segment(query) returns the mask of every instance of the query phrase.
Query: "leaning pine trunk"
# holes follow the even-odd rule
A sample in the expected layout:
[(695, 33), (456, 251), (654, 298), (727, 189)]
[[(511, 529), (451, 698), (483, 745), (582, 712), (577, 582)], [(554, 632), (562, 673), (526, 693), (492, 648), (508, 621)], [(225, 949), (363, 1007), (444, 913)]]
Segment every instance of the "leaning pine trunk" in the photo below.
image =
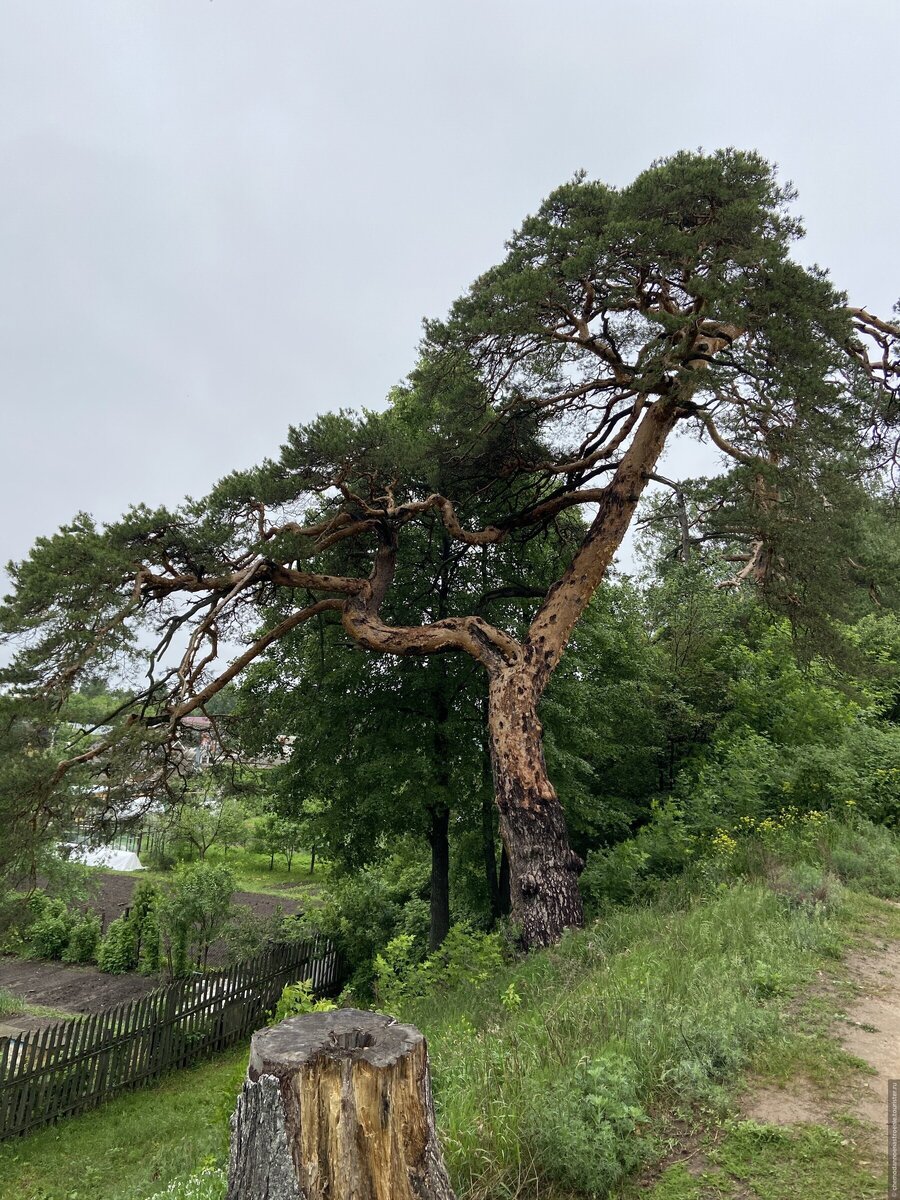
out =
[(522, 674), (511, 670), (491, 679), (489, 721), (492, 763), (501, 834), (508, 857), (510, 877), (511, 917), (518, 926), (523, 944), (529, 948), (554, 944), (566, 928), (583, 925), (583, 909), (577, 880), (584, 863), (570, 848), (562, 806), (546, 771), (542, 742), (542, 728), (537, 716), (533, 688)]

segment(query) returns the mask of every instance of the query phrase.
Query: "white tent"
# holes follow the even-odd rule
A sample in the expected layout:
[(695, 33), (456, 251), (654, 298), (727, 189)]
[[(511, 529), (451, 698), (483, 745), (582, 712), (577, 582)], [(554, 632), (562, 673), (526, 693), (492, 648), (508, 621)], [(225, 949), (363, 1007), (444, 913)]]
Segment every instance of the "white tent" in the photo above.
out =
[(137, 854), (133, 852), (106, 846), (102, 846), (91, 849), (83, 846), (74, 846), (71, 852), (70, 859), (91, 866), (97, 866), (118, 871), (132, 871), (144, 869)]

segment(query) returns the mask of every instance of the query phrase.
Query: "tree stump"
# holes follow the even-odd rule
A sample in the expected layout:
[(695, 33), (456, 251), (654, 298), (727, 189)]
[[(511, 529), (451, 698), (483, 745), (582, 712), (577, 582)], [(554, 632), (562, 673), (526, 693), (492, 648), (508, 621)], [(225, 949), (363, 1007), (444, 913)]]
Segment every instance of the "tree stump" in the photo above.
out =
[(454, 1200), (436, 1134), (426, 1042), (419, 1030), (380, 1015), (353, 1009), (295, 1017), (253, 1035), (248, 1073), (233, 1116), (227, 1200)]

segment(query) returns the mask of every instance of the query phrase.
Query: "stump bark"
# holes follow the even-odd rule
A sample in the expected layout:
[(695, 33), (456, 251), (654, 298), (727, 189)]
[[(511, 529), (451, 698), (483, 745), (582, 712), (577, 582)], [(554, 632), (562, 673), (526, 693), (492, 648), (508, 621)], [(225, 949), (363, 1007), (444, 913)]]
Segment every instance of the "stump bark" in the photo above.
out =
[(418, 1030), (381, 1015), (355, 1010), (341, 1010), (292, 1018), (253, 1035), (248, 1073), (233, 1116), (227, 1200), (455, 1200), (436, 1135), (426, 1040)]

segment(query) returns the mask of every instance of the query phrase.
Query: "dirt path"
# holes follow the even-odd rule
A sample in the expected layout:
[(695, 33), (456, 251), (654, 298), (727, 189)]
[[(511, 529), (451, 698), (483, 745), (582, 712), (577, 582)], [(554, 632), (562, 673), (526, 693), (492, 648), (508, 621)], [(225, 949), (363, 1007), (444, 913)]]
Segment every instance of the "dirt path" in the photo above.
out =
[(766, 1086), (752, 1089), (742, 1105), (743, 1114), (761, 1123), (788, 1126), (801, 1123), (834, 1124), (839, 1114), (848, 1114), (866, 1123), (871, 1131), (873, 1153), (886, 1155), (889, 1081), (900, 1079), (900, 942), (891, 942), (882, 948), (851, 952), (845, 963), (846, 972), (857, 993), (832, 1029), (845, 1051), (867, 1064), (871, 1071), (843, 1087), (837, 1095), (826, 1095), (802, 1079), (794, 1079), (784, 1088)]
[(851, 961), (851, 968), (854, 978), (864, 991), (847, 1013), (848, 1023), (841, 1035), (845, 1049), (869, 1064), (876, 1073), (864, 1082), (864, 1089), (856, 1100), (855, 1109), (858, 1115), (883, 1130), (887, 1121), (888, 1081), (900, 1079), (900, 944), (892, 944), (886, 951), (873, 955), (855, 955)]

